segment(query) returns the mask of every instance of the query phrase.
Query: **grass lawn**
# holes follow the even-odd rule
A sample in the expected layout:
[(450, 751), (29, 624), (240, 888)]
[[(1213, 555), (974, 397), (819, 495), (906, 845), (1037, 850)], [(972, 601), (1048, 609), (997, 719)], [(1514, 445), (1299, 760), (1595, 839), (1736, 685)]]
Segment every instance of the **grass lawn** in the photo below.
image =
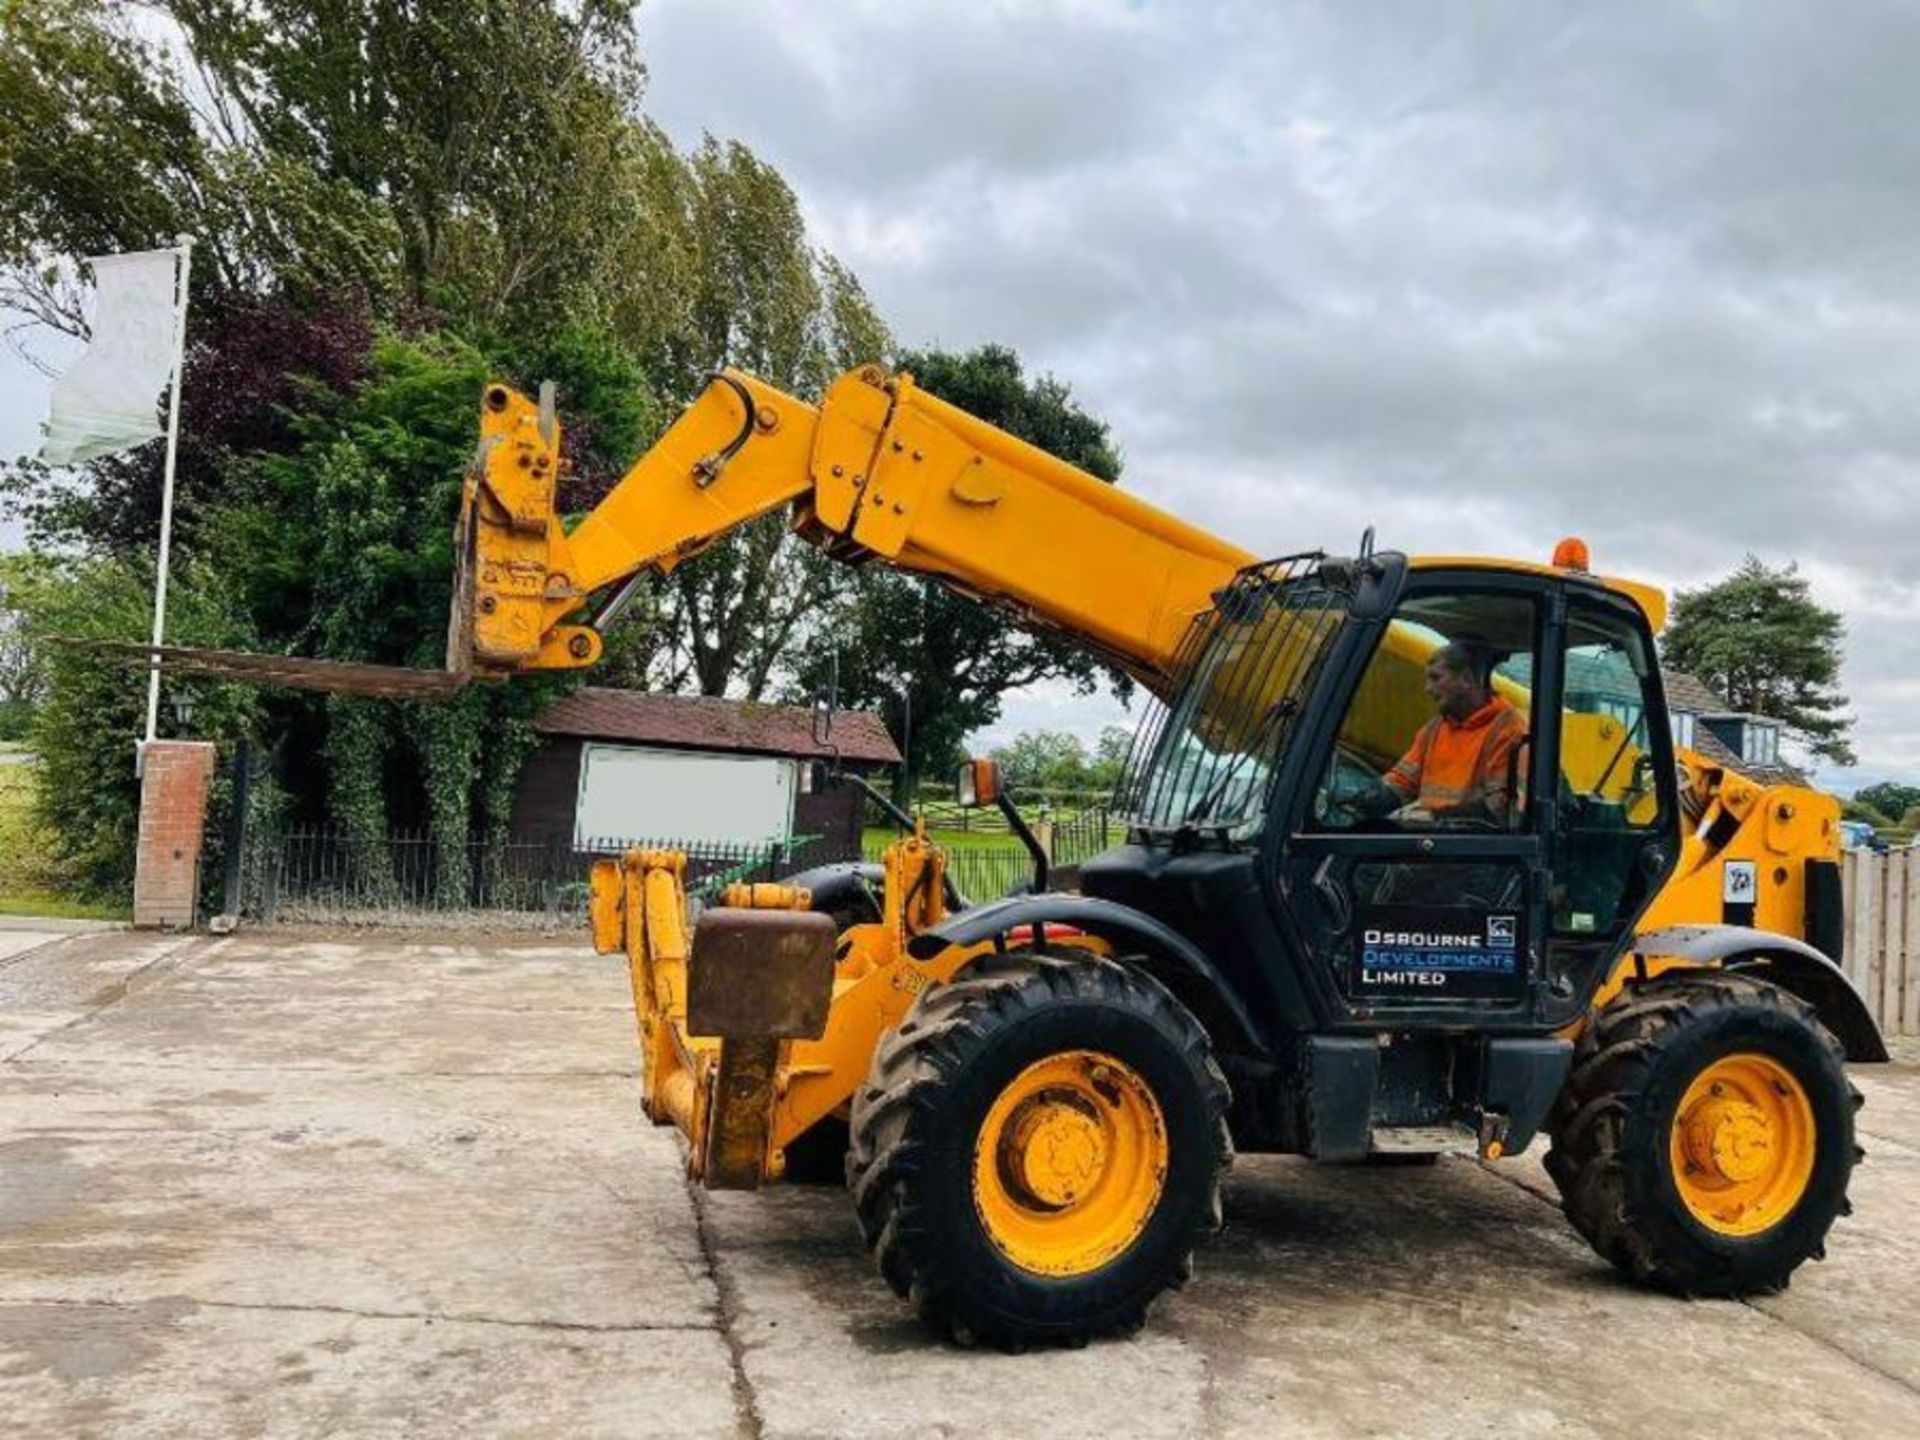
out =
[(10, 890), (0, 891), (0, 915), (26, 917), (130, 922), (131, 907), (98, 902), (77, 900), (48, 891), (28, 889)]
[[(1021, 842), (1009, 832), (991, 832), (938, 829), (930, 827), (927, 833), (930, 840), (948, 850), (1010, 850), (1024, 853)], [(873, 854), (892, 842), (900, 832), (891, 826), (867, 827), (862, 836), (864, 853)]]
[(46, 836), (31, 814), (38, 769), (30, 763), (0, 762), (0, 914), (82, 919), (129, 920), (131, 911), (124, 906), (71, 899), (49, 888), (55, 878), (46, 860), (49, 851)]

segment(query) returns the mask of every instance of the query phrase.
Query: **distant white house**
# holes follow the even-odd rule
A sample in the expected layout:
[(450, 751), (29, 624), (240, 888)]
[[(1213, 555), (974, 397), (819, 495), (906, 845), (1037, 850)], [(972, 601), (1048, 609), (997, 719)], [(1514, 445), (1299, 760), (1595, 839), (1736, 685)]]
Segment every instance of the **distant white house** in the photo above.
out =
[(1783, 723), (1775, 718), (1732, 710), (1726, 700), (1697, 678), (1683, 671), (1662, 669), (1676, 744), (1697, 751), (1756, 780), (1806, 784), (1807, 776), (1781, 759), (1779, 749)]

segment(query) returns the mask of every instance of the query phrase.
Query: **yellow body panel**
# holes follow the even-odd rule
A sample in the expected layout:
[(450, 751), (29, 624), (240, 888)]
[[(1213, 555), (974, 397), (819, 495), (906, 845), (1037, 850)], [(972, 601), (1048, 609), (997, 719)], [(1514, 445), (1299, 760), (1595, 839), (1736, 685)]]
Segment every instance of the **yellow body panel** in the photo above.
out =
[[(945, 854), (917, 834), (896, 842), (886, 854), (886, 917), (881, 923), (852, 926), (840, 935), (826, 1031), (818, 1038), (782, 1041), (771, 1100), (773, 1120), (761, 1178), (777, 1179), (784, 1169), (784, 1149), (821, 1120), (843, 1111), (869, 1072), (874, 1052), (884, 1034), (899, 1024), (920, 992), (950, 979), (991, 945), (950, 947), (930, 961), (912, 960), (906, 942), (946, 916), (941, 879)], [(596, 861), (593, 873), (591, 927), (598, 951), (626, 955), (640, 1036), (643, 1109), (657, 1123), (672, 1123), (689, 1138), (691, 1170), (698, 1179), (712, 1117), (711, 1096), (726, 1040), (689, 1033), (686, 1000), (692, 955), (686, 923), (685, 856), (678, 852), (634, 850), (617, 860)], [(724, 898), (751, 908), (791, 909), (802, 892), (782, 885), (733, 886)], [(1109, 946), (1094, 936), (1074, 935), (1072, 946), (1091, 953), (1107, 953)]]
[(1713, 766), (1699, 757), (1683, 751), (1683, 762), (1697, 778), (1704, 770), (1717, 770), (1706, 807), (1682, 843), (1680, 864), (1641, 922), (1642, 933), (1674, 925), (1705, 923), (1721, 919), (1725, 866), (1728, 861), (1754, 862), (1757, 879), (1752, 928), (1799, 936), (1804, 930), (1808, 902), (1806, 862), (1840, 860), (1839, 801), (1811, 789), (1785, 784), (1765, 786)]

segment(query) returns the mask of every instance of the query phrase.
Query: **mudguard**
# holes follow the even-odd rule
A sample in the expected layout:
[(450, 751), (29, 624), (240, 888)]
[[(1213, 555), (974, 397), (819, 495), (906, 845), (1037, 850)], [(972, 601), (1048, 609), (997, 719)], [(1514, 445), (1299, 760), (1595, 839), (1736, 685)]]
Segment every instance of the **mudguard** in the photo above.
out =
[(1206, 954), (1183, 935), (1141, 911), (1108, 900), (1068, 894), (1050, 893), (1006, 898), (970, 908), (917, 935), (908, 942), (908, 953), (917, 960), (931, 959), (952, 945), (972, 945), (1006, 936), (1010, 931), (1053, 924), (1070, 927), (1105, 939), (1120, 949), (1142, 949), (1177, 966), (1205, 993), (1217, 1014), (1231, 1026), (1234, 1034), (1216, 1037), (1223, 1049), (1264, 1054), (1268, 1047), (1253, 1017)]
[(1824, 1026), (1841, 1042), (1849, 1061), (1882, 1063), (1890, 1058), (1881, 1033), (1863, 998), (1831, 957), (1806, 943), (1790, 937), (1735, 925), (1670, 926), (1636, 937), (1634, 954), (1644, 958), (1669, 957), (1705, 967), (1723, 967), (1755, 974), (1812, 1004)]

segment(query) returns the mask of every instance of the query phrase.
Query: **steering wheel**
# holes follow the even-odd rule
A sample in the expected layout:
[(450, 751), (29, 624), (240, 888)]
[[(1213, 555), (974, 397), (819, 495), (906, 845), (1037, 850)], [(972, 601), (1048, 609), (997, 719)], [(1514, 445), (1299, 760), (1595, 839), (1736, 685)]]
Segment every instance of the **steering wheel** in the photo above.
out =
[(1316, 821), (1330, 828), (1349, 829), (1374, 817), (1360, 806), (1379, 793), (1383, 783), (1378, 772), (1358, 756), (1337, 746), (1330, 761), (1326, 777), (1316, 793), (1312, 812)]

